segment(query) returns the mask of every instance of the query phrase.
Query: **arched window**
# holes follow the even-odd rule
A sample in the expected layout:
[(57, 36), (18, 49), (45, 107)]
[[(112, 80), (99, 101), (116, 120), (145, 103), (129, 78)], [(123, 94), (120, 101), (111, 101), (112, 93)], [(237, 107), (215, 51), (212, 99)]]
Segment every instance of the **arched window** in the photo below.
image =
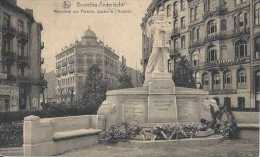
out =
[(177, 12), (178, 2), (176, 2), (178, 1), (174, 2), (173, 7), (173, 15), (176, 16), (177, 16)]
[(216, 89), (220, 89), (220, 81), (221, 81), (219, 72), (215, 72), (213, 75), (213, 88)]
[(255, 8), (255, 25), (260, 25), (260, 3), (256, 3)]
[(193, 66), (198, 66), (199, 64), (199, 56), (198, 52), (194, 52), (192, 55), (192, 60)]
[(208, 22), (207, 27), (207, 31), (208, 35), (211, 35), (216, 33), (217, 31), (217, 25), (215, 20), (212, 20)]
[(237, 74), (237, 78), (238, 88), (244, 87), (246, 83), (246, 71), (242, 69), (240, 70), (238, 70)]
[(203, 73), (202, 80), (202, 85), (204, 89), (207, 89), (209, 86), (209, 76), (206, 72), (204, 75)]
[(224, 88), (227, 89), (231, 87), (232, 80), (232, 76), (230, 71), (225, 71), (223, 77)]
[(238, 41), (235, 43), (235, 54), (236, 58), (242, 58), (247, 57), (247, 42), (242, 40)]
[(218, 59), (217, 55), (217, 51), (215, 46), (212, 46), (208, 48), (208, 51), (207, 60), (209, 63), (217, 61), (217, 57)]
[(225, 19), (224, 19), (222, 20), (221, 21), (221, 31), (226, 31), (227, 29), (227, 23)]
[(170, 3), (167, 7), (167, 17), (170, 17), (172, 13), (172, 5)]

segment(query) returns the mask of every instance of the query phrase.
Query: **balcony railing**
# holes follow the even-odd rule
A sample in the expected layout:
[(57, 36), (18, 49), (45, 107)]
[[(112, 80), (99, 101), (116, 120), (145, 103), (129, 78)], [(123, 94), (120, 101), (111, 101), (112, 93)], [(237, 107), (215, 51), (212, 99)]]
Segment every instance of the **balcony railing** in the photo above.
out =
[(236, 94), (237, 92), (237, 90), (233, 89), (216, 89), (214, 90), (215, 89), (209, 91), (210, 96), (211, 95), (216, 95), (231, 94)]
[(22, 31), (18, 31), (17, 34), (17, 40), (22, 43), (27, 43), (28, 41), (28, 34), (26, 32)]
[(28, 57), (28, 56), (19, 55), (18, 57), (17, 55), (17, 61), (18, 65), (25, 66), (23, 65), (28, 65), (28, 60), (29, 62)]
[(5, 64), (9, 64), (9, 65), (14, 63), (15, 59), (15, 55), (12, 51), (8, 50), (5, 51), (4, 49), (1, 54), (2, 54), (3, 62)]
[(217, 16), (226, 14), (227, 12), (227, 8), (223, 5), (219, 5), (221, 6), (216, 7), (215, 10), (209, 10), (205, 12), (203, 18), (206, 19), (215, 15)]
[(16, 29), (14, 27), (10, 26), (2, 26), (2, 31), (5, 38), (9, 38), (10, 39), (14, 38), (16, 33)]

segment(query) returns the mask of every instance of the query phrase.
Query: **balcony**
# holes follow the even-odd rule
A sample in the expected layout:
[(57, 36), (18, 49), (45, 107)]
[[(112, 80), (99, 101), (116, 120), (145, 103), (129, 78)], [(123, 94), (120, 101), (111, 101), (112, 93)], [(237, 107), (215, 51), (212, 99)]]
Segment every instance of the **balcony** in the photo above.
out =
[(15, 54), (11, 51), (10, 50), (4, 51), (3, 49), (2, 53), (2, 57), (3, 59), (2, 60), (4, 64), (10, 65), (14, 63), (15, 59)]
[(20, 66), (24, 66), (28, 65), (28, 56), (20, 55), (17, 57), (17, 64)]
[(17, 34), (17, 38), (18, 42), (20, 42), (24, 44), (28, 42), (28, 34), (26, 32), (22, 31), (18, 31)]
[(175, 38), (180, 36), (180, 29), (178, 28), (174, 28), (172, 32), (171, 38), (172, 37), (173, 38)]
[(218, 95), (233, 94), (237, 94), (237, 90), (233, 89), (214, 89), (216, 90), (213, 89), (209, 91), (209, 94), (212, 95)]
[(202, 40), (198, 40), (194, 41), (191, 41), (190, 48), (194, 48), (199, 47), (204, 45), (204, 41)]
[(18, 76), (17, 77), (17, 83), (22, 84), (31, 84), (32, 83), (31, 79), (27, 76), (24, 76), (20, 75)]
[(210, 10), (205, 12), (203, 18), (206, 19), (213, 16), (218, 16), (225, 15), (227, 12), (227, 8), (223, 5), (221, 5), (217, 7), (216, 6), (215, 10)]
[(243, 27), (245, 28), (237, 28), (237, 29), (233, 31), (233, 37), (235, 38), (236, 37), (240, 37), (240, 36), (248, 34), (249, 36), (250, 32), (250, 28), (249, 28)]
[(2, 29), (3, 35), (5, 38), (12, 39), (15, 37), (16, 32), (15, 28), (14, 28), (11, 26), (2, 26)]

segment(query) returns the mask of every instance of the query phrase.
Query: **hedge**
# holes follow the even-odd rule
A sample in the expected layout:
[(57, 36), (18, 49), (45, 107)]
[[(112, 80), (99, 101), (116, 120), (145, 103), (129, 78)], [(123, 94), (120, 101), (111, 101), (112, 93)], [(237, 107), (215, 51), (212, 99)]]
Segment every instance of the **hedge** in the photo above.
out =
[(26, 117), (32, 115), (38, 116), (41, 118), (61, 117), (70, 116), (87, 115), (85, 114), (91, 115), (96, 114), (96, 110), (95, 108), (85, 107), (52, 107), (47, 110), (37, 111), (32, 112), (28, 111), (9, 112), (0, 112), (0, 123), (6, 123), (23, 121), (24, 117)]
[(13, 147), (21, 147), (23, 143), (23, 123), (21, 122), (13, 122), (9, 123), (0, 123), (0, 148)]

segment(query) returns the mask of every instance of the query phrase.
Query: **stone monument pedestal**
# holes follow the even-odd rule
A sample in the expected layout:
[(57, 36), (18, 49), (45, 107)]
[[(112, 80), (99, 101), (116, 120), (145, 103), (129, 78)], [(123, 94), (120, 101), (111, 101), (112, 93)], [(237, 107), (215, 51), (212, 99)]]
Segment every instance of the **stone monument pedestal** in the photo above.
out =
[(104, 115), (106, 119), (106, 128), (109, 128), (111, 125), (123, 123), (123, 122), (132, 123), (132, 122), (147, 126), (164, 124), (171, 123), (200, 123), (200, 119), (203, 118), (204, 107), (205, 101), (209, 96), (207, 91), (191, 88), (175, 87), (174, 83), (169, 75), (164, 75), (164, 77), (159, 77), (158, 75), (154, 75), (143, 87), (137, 88), (125, 89), (109, 91), (107, 93), (107, 97), (99, 109), (98, 115)]
[(148, 83), (148, 123), (157, 123), (164, 122), (162, 123), (168, 122), (168, 123), (177, 121), (177, 108), (175, 90), (175, 86), (170, 73), (153, 73), (151, 79)]

